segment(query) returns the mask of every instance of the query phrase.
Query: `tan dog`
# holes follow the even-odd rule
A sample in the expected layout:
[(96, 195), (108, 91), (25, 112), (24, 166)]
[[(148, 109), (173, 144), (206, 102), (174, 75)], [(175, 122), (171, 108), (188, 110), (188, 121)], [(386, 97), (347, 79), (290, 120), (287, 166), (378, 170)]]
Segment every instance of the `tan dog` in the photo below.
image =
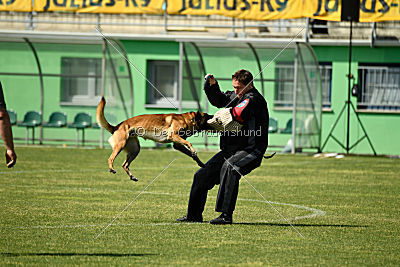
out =
[(138, 136), (143, 138), (152, 140), (159, 143), (169, 143), (174, 142), (173, 147), (178, 150), (191, 157), (197, 162), (200, 167), (205, 166), (197, 156), (196, 152), (191, 143), (185, 140), (197, 131), (210, 129), (206, 121), (213, 116), (200, 112), (191, 112), (180, 114), (151, 114), (135, 116), (122, 122), (116, 126), (113, 126), (108, 123), (104, 115), (104, 109), (106, 102), (103, 96), (96, 110), (96, 119), (99, 124), (112, 134), (108, 141), (112, 147), (113, 151), (108, 160), (109, 168), (110, 172), (116, 173), (113, 167), (113, 162), (117, 155), (123, 150), (127, 151), (127, 156), (122, 167), (132, 180), (137, 181), (137, 178), (133, 176), (129, 169), (129, 165), (137, 156), (140, 150), (140, 146)]

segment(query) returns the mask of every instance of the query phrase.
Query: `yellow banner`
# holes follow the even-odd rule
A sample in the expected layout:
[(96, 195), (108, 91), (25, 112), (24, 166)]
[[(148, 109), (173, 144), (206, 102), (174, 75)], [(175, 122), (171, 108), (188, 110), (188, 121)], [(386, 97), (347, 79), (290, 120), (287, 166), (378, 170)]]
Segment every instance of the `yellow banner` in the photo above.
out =
[[(88, 13), (110, 13), (133, 14), (164, 14), (165, 2), (168, 2), (167, 13), (172, 14), (211, 15), (220, 15), (243, 19), (256, 20), (292, 19), (306, 17), (323, 20), (334, 21), (340, 21), (341, 17), (341, 3), (348, 0), (34, 0), (33, 10), (38, 12), (55, 11), (64, 11)], [(360, 0), (360, 22), (374, 22), (396, 20), (400, 20), (400, 0)], [(32, 11), (32, 0), (0, 0), (0, 11), (13, 11), (28, 12)]]
[(32, 10), (32, 0), (0, 0), (0, 11), (12, 11), (27, 12), (31, 12)]
[(242, 19), (261, 20), (286, 19), (297, 18), (302, 17), (302, 13), (303, 1), (301, 0), (221, 0), (168, 0), (168, 14), (180, 14), (203, 15), (219, 15), (233, 17)]
[(348, 1), (346, 0), (319, 0), (315, 1), (311, 0), (304, 0), (303, 12), (303, 16), (306, 17), (323, 20), (332, 21), (340, 21), (341, 19), (341, 2), (344, 1)]
[(113, 13), (136, 14), (163, 14), (162, 6), (163, 7), (164, 0), (92, 0), (34, 0), (34, 10), (38, 12), (53, 11), (66, 11), (88, 13)]
[(360, 22), (377, 22), (381, 21), (400, 20), (400, 0), (360, 0)]

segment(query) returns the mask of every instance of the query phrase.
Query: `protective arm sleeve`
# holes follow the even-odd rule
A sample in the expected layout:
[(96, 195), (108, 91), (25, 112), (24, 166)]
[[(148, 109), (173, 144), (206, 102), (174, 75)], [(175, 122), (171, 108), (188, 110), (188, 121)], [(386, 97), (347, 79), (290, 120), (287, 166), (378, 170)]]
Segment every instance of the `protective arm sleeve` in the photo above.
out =
[(239, 104), (232, 108), (232, 115), (235, 120), (242, 124), (250, 119), (254, 114), (253, 110), (254, 102), (253, 104), (254, 100), (251, 98), (247, 98), (240, 102)]
[(232, 115), (235, 120), (243, 124), (247, 124), (248, 137), (247, 141), (248, 141), (247, 145), (244, 150), (250, 153), (255, 149), (256, 149), (256, 124), (254, 106), (255, 106), (254, 101), (254, 99), (250, 98), (246, 98), (236, 106), (232, 108)]

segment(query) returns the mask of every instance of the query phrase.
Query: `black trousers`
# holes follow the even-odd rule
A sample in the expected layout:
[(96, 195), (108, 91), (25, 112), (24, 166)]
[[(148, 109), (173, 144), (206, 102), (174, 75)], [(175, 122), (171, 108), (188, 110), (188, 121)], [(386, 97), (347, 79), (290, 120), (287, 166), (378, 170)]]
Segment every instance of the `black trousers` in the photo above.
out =
[(203, 212), (207, 197), (208, 190), (211, 190), (215, 185), (220, 184), (216, 204), (215, 211), (220, 212), (233, 213), (236, 203), (241, 175), (246, 175), (261, 164), (263, 153), (257, 150), (250, 153), (243, 151), (239, 151), (228, 153), (222, 151), (213, 156), (204, 166), (195, 173), (190, 193), (187, 216), (197, 218), (201, 217)]

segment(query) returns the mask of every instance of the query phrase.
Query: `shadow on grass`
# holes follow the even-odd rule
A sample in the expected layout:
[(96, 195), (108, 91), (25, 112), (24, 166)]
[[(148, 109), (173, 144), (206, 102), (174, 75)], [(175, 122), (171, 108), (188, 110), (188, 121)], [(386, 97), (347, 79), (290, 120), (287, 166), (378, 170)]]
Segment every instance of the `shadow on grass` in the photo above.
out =
[(0, 253), (0, 256), (8, 257), (39, 256), (59, 256), (64, 257), (85, 256), (106, 257), (135, 257), (148, 256), (159, 255), (157, 254), (152, 254), (132, 253), (59, 253), (55, 252), (53, 253), (47, 252), (49, 253), (46, 252), (42, 253)]
[[(366, 228), (369, 226), (365, 225), (355, 225), (335, 224), (292, 224), (293, 226), (298, 227), (339, 227), (348, 228), (346, 227), (353, 228)], [(253, 225), (258, 226), (262, 225), (267, 226), (276, 226), (291, 227), (291, 225), (290, 224), (276, 223), (271, 223), (257, 222), (253, 223), (243, 222), (239, 222), (235, 223), (235, 222), (232, 224), (243, 225)]]

